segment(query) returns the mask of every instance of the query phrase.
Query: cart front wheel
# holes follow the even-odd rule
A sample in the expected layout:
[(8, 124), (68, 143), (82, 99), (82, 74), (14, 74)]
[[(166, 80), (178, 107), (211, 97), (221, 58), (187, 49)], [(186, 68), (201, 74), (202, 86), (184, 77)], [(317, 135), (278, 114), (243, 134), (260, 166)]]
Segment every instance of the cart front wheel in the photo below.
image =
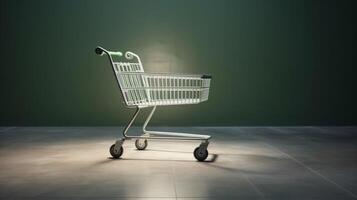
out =
[(120, 158), (123, 153), (123, 148), (121, 145), (120, 149), (115, 148), (115, 144), (114, 144), (112, 145), (111, 145), (110, 149), (110, 153), (114, 159), (116, 159)]
[(206, 148), (198, 147), (194, 150), (193, 154), (194, 152), (194, 157), (199, 161), (204, 161), (208, 156), (208, 150)]
[(136, 148), (139, 150), (145, 150), (148, 144), (147, 140), (145, 139), (136, 139), (135, 144)]

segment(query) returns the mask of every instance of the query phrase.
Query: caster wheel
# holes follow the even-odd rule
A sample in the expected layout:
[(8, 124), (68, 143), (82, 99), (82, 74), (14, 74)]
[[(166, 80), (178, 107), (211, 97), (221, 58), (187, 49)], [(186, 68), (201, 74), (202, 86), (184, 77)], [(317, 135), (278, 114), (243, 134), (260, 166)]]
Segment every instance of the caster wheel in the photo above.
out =
[(135, 144), (136, 148), (139, 150), (145, 150), (148, 144), (147, 140), (145, 139), (136, 139)]
[(208, 150), (204, 148), (197, 147), (194, 151), (193, 154), (194, 152), (194, 157), (199, 161), (204, 161), (208, 156)]
[(113, 144), (110, 148), (110, 153), (114, 159), (116, 159), (120, 158), (123, 153), (123, 147), (121, 146), (119, 150), (117, 149), (115, 149), (115, 144)]

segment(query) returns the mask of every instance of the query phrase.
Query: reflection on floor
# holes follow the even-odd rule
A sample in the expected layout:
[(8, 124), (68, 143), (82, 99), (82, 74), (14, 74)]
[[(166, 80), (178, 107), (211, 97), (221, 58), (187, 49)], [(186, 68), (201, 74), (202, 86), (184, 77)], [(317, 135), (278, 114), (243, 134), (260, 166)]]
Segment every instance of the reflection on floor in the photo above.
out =
[[(110, 159), (108, 148), (120, 134), (121, 128), (115, 127), (67, 127), (0, 127), (0, 199), (169, 199), (336, 199), (357, 199), (357, 127), (207, 127), (167, 128), (171, 130), (210, 134), (214, 137), (209, 146), (210, 155), (207, 162), (196, 162), (192, 153), (198, 142), (150, 141), (146, 151), (136, 151), (133, 141), (125, 141), (123, 158), (118, 160)], [(136, 127), (132, 133), (139, 133), (140, 129)], [(166, 130), (161, 126), (158, 130)]]

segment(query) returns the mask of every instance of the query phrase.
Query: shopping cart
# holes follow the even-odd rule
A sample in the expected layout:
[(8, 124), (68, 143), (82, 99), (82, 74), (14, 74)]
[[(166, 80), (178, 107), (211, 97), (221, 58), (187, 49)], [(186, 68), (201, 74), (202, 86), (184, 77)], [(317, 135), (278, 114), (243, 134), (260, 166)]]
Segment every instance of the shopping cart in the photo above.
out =
[[(190, 140), (199, 140), (202, 142), (193, 152), (195, 158), (199, 161), (204, 161), (208, 155), (207, 149), (211, 136), (205, 135), (170, 132), (148, 131), (146, 128), (157, 106), (179, 105), (186, 104), (196, 104), (208, 100), (209, 91), (211, 76), (205, 75), (186, 75), (172, 74), (150, 73), (145, 73), (139, 56), (129, 51), (125, 53), (125, 60), (123, 57), (123, 53), (119, 52), (110, 51), (98, 46), (95, 50), (96, 54), (102, 55), (107, 54), (126, 106), (130, 108), (136, 108), (135, 113), (123, 131), (123, 137), (115, 142), (110, 148), (110, 153), (113, 158), (120, 158), (123, 152), (122, 144), (125, 140), (132, 139), (136, 139), (135, 145), (138, 150), (145, 150), (148, 144), (148, 139)], [(141, 109), (151, 107), (152, 109), (145, 122), (142, 129), (143, 134), (139, 136), (130, 136), (126, 133), (138, 115)]]

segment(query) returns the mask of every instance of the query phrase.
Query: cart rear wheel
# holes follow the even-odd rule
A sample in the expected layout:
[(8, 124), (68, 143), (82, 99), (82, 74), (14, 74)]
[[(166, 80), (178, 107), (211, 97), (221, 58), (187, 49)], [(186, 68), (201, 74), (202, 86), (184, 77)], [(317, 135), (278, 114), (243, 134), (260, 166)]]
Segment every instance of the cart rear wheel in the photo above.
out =
[(136, 148), (139, 150), (145, 150), (148, 144), (147, 140), (145, 139), (136, 139), (135, 144)]
[(115, 148), (115, 144), (114, 144), (112, 145), (111, 145), (110, 149), (110, 153), (114, 159), (116, 159), (120, 158), (123, 153), (123, 149), (122, 145), (119, 149)]
[(198, 147), (194, 150), (193, 154), (194, 152), (194, 157), (199, 161), (204, 161), (208, 156), (208, 150), (204, 148), (200, 147)]

